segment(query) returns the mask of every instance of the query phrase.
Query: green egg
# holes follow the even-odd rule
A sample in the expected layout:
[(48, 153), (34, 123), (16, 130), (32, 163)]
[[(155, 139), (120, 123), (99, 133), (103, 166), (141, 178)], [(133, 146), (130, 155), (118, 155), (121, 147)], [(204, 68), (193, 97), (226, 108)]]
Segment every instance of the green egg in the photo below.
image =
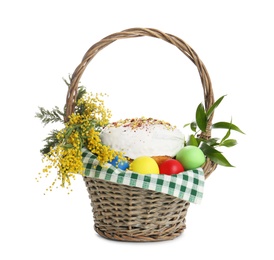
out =
[(195, 169), (201, 166), (205, 163), (205, 156), (201, 149), (195, 146), (190, 145), (184, 147), (177, 153), (176, 158), (180, 163), (184, 166), (185, 170), (190, 170)]

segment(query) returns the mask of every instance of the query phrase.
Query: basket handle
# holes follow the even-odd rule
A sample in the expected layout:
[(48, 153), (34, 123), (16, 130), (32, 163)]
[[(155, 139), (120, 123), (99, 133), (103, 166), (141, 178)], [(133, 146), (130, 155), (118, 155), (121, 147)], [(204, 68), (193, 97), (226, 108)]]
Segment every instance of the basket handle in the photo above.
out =
[[(89, 63), (99, 51), (106, 47), (117, 40), (121, 39), (138, 37), (147, 36), (158, 38), (163, 40), (169, 43), (174, 45), (188, 57), (196, 66), (198, 70), (200, 77), (203, 89), (205, 108), (207, 111), (209, 107), (211, 107), (214, 102), (214, 96), (211, 81), (209, 75), (205, 66), (196, 53), (189, 45), (179, 38), (171, 34), (165, 33), (160, 31), (156, 29), (148, 28), (132, 28), (116, 33), (112, 34), (104, 38), (98, 42), (91, 46), (85, 54), (81, 62), (77, 67), (72, 75), (70, 84), (70, 88), (68, 90), (66, 100), (66, 111), (64, 120), (67, 122), (70, 115), (74, 112), (75, 106), (78, 90), (78, 85), (81, 77), (86, 68)], [(213, 113), (210, 118), (205, 132), (201, 133), (202, 138), (211, 138), (211, 129)], [(216, 168), (216, 165), (212, 162), (208, 160), (207, 165), (204, 165), (209, 168), (205, 170), (210, 173)]]
[(204, 98), (206, 111), (214, 102), (214, 96), (211, 81), (209, 75), (205, 66), (196, 53), (191, 47), (182, 40), (175, 36), (170, 34), (164, 33), (156, 29), (144, 28), (133, 28), (109, 35), (89, 48), (82, 60), (72, 75), (71, 81), (71, 85), (68, 91), (67, 96), (66, 102), (67, 106), (66, 111), (66, 119), (74, 112), (75, 102), (77, 95), (78, 88), (78, 84), (82, 75), (90, 61), (94, 58), (97, 53), (101, 50), (117, 40), (121, 39), (139, 37), (145, 36), (149, 36), (161, 39), (174, 45), (188, 57), (196, 66), (198, 70), (200, 76), (203, 89), (204, 93)]

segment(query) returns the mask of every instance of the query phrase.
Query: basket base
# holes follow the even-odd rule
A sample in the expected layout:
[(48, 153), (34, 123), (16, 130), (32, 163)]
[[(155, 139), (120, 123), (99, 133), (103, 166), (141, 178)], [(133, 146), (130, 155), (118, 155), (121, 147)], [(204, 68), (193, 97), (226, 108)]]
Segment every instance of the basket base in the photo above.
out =
[(103, 232), (98, 228), (94, 225), (94, 229), (98, 234), (99, 235), (104, 238), (107, 239), (118, 241), (129, 242), (156, 242), (172, 240), (180, 236), (183, 232), (185, 228), (178, 232), (168, 236), (148, 236), (142, 235), (138, 236), (134, 235), (135, 236), (129, 236), (125, 235), (121, 236), (120, 234), (113, 234), (105, 232)]
[(94, 230), (101, 236), (108, 239), (120, 241), (147, 242), (171, 240), (179, 236), (183, 232), (186, 227), (185, 220), (188, 208), (190, 203), (172, 196), (161, 193), (143, 189), (114, 183), (108, 181), (85, 177), (84, 178), (91, 201), (94, 220)]

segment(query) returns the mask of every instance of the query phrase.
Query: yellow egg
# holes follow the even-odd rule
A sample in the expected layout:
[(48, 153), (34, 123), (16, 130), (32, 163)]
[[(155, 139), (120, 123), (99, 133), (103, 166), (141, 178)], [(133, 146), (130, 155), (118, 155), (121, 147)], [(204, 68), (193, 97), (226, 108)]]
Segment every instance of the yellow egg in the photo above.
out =
[(150, 157), (146, 156), (141, 156), (137, 158), (131, 163), (131, 170), (138, 173), (143, 174), (159, 174), (159, 169), (158, 165), (154, 159)]

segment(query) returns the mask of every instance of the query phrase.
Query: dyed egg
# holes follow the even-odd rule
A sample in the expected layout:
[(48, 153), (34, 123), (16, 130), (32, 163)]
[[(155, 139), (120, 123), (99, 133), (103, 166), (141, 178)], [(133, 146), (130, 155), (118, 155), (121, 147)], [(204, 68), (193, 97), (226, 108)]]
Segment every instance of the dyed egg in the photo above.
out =
[(143, 174), (159, 174), (159, 169), (158, 165), (154, 159), (150, 157), (146, 156), (141, 156), (137, 158), (131, 163), (131, 170), (138, 173)]
[(122, 170), (126, 170), (129, 166), (129, 162), (125, 159), (126, 160), (120, 160), (118, 163), (118, 156), (116, 156), (113, 160), (109, 162), (112, 165)]
[(182, 165), (178, 160), (172, 159), (168, 159), (160, 164), (159, 168), (160, 172), (160, 174), (166, 174), (168, 175), (177, 174), (184, 171), (184, 167)]
[(177, 153), (176, 158), (183, 166), (186, 169), (184, 170), (189, 170), (197, 168), (203, 165), (205, 161), (205, 156), (201, 149), (195, 146), (190, 145), (184, 147)]

